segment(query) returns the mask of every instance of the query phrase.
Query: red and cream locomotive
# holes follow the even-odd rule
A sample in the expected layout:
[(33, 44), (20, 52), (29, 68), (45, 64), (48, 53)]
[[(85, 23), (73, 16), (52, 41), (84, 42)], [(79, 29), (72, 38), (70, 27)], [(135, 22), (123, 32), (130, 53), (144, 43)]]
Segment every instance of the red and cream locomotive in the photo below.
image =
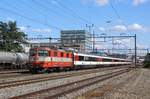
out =
[(131, 64), (131, 61), (124, 59), (108, 57), (101, 56), (95, 55), (86, 54), (76, 53), (72, 51), (67, 51), (55, 49), (52, 49), (44, 47), (38, 47), (36, 48), (31, 48), (30, 51), (29, 61), (30, 59), (31, 68), (30, 70), (35, 73), (37, 73), (43, 71), (59, 70), (64, 69), (68, 70), (71, 69), (77, 69), (91, 67), (109, 66), (112, 65), (124, 65)]

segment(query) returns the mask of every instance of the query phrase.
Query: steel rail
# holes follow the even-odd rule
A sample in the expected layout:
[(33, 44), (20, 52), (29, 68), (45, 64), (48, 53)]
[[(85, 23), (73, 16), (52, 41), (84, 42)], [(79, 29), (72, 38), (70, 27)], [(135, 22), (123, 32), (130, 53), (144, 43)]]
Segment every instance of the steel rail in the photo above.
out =
[[(99, 82), (102, 81), (106, 80), (115, 76), (118, 76), (119, 75), (127, 72), (131, 70), (129, 69), (125, 69), (117, 71), (110, 73), (101, 75), (89, 78), (77, 81), (76, 81), (62, 85), (57, 86), (46, 89), (45, 89), (38, 91), (33, 92), (26, 94), (10, 98), (13, 99), (29, 98), (35, 97), (33, 98), (37, 97), (41, 99), (41, 98), (45, 98), (50, 99), (56, 98), (61, 96), (75, 91), (91, 85)], [(45, 95), (40, 95), (43, 94)]]
[[(73, 73), (56, 75), (52, 76), (54, 75), (52, 75), (44, 77), (33, 78), (29, 79), (21, 80), (13, 81), (0, 83), (0, 89), (4, 88), (13, 87), (21, 85), (24, 85), (34, 83), (45, 81), (58, 79), (63, 78), (71, 77), (74, 76), (78, 76), (88, 74), (94, 73), (102, 71), (103, 70), (97, 69), (99, 70), (95, 69), (97, 70), (83, 71), (76, 73), (77, 72)], [(107, 69), (109, 68), (105, 69), (108, 70), (112, 70), (116, 68)], [(122, 68), (123, 67), (119, 67), (119, 68), (116, 69), (118, 69)]]

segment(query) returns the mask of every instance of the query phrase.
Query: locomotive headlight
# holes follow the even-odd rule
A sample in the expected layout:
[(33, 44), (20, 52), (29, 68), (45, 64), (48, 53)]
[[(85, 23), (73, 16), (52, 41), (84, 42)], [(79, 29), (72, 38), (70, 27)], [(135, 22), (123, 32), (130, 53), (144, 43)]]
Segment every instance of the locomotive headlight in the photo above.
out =
[(29, 61), (34, 62), (32, 61), (37, 61), (39, 59), (36, 57), (30, 57)]
[(29, 59), (30, 62), (34, 61), (34, 59), (35, 58), (31, 57)]

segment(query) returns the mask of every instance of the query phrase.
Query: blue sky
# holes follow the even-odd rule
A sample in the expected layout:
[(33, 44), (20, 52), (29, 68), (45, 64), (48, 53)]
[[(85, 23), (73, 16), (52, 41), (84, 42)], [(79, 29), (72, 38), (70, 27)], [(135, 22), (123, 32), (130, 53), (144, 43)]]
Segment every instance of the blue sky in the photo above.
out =
[[(87, 29), (85, 26), (90, 23), (96, 24), (94, 29), (97, 34), (105, 33), (108, 35), (118, 35), (121, 33), (125, 33), (128, 35), (132, 35), (137, 34), (138, 46), (138, 47), (142, 48), (143, 47), (149, 47), (150, 49), (150, 34), (149, 36), (150, 30), (150, 12), (149, 14), (150, 6), (150, 0), (1, 0), (0, 5), (0, 21), (2, 21), (15, 20), (20, 28), (27, 33), (29, 37), (36, 37), (40, 36), (47, 37), (49, 36), (54, 37), (59, 37), (60, 33), (60, 30), (67, 29)], [(119, 18), (117, 15), (114, 10), (110, 5), (111, 3), (119, 15)], [(131, 41), (127, 41), (128, 43)]]

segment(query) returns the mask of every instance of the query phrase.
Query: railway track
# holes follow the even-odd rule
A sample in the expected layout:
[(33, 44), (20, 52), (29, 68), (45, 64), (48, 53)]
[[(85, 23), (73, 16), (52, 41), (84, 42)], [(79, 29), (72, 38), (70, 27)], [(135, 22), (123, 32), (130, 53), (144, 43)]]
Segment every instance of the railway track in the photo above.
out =
[(29, 70), (3, 70), (5, 71), (1, 71), (0, 74), (0, 79), (7, 78), (16, 77), (25, 76), (29, 75), (28, 71), (29, 73)]
[(14, 73), (10, 74), (4, 74), (0, 75), (0, 79), (12, 78), (13, 76), (13, 78), (16, 77), (29, 76), (31, 74), (25, 74), (17, 73)]
[[(42, 77), (44, 76), (33, 78), (22, 80), (13, 81), (5, 82), (0, 83), (0, 89), (4, 88), (15, 87), (16, 86), (29, 84), (34, 83), (41, 82), (45, 81), (58, 79), (70, 77), (74, 76), (78, 76), (83, 75), (90, 74), (98, 72), (99, 72), (104, 70), (106, 69), (102, 69), (103, 70), (99, 69), (94, 70), (82, 71), (81, 72), (79, 71), (78, 73), (76, 72), (64, 74), (56, 75), (49, 75)], [(110, 69), (107, 68), (106, 70), (109, 70), (120, 69), (124, 67), (117, 67), (115, 68), (108, 68)]]
[(0, 71), (0, 75), (3, 74), (7, 74), (20, 73), (25, 73), (30, 71), (28, 70), (2, 70)]
[(73, 99), (88, 99), (96, 98), (100, 99), (98, 98), (102, 99), (101, 98), (103, 99), (107, 93), (108, 94), (109, 94), (113, 92), (118, 91), (116, 90), (121, 88), (128, 83), (128, 82), (133, 81), (135, 80), (138, 74), (136, 70), (136, 72), (134, 71), (132, 71), (132, 74), (130, 71), (130, 75), (128, 75), (124, 80), (118, 79), (113, 80), (115, 81), (111, 81), (111, 83), (102, 84), (101, 86), (97, 87), (94, 89), (90, 90), (85, 93), (80, 95), (81, 96), (77, 96), (77, 97)]
[(26, 94), (10, 98), (13, 99), (22, 99), (26, 98), (26, 99), (30, 98), (31, 99), (33, 98), (44, 99), (42, 98), (46, 99), (50, 99), (57, 98), (62, 96), (73, 92), (79, 90), (83, 88), (99, 82), (106, 80), (119, 75), (130, 71), (130, 69), (124, 69), (120, 70), (117, 70), (117, 71), (105, 74), (96, 76), (94, 77), (87, 78), (82, 80), (76, 81), (62, 85), (60, 85), (53, 87), (45, 89), (38, 91), (33, 92)]

